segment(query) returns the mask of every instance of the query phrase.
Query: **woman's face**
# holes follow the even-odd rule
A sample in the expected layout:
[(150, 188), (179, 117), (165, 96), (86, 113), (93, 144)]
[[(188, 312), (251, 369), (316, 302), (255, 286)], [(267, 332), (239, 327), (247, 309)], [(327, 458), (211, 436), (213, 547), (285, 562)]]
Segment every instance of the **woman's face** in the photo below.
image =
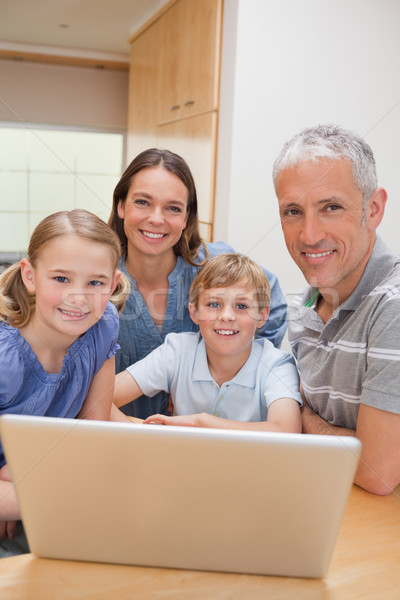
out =
[(182, 181), (174, 174), (161, 167), (150, 167), (142, 170), (133, 177), (125, 202), (120, 201), (117, 208), (119, 217), (124, 220), (124, 229), (128, 242), (128, 254), (133, 251), (159, 256), (167, 252), (173, 252), (172, 248), (178, 242), (187, 223), (188, 215), (188, 190)]

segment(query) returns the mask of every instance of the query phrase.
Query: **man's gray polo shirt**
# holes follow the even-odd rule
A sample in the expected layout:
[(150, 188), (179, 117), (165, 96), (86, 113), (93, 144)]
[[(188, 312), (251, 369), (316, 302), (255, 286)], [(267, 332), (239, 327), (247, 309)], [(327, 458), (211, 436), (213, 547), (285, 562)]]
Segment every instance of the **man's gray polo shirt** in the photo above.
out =
[(332, 425), (356, 429), (359, 403), (391, 412), (400, 413), (400, 256), (394, 253), (377, 236), (372, 253), (359, 284), (353, 293), (332, 315), (325, 325), (315, 310), (315, 306), (305, 306), (316, 292), (315, 288), (308, 287), (303, 294), (295, 298), (289, 311), (288, 324), (289, 340), (299, 369), (305, 396), (311, 408)]

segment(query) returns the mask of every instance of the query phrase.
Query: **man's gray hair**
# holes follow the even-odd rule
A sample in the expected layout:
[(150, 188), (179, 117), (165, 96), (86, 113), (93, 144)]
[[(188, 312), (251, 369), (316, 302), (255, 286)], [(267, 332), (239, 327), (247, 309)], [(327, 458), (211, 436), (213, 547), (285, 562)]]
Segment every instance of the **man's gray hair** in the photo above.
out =
[(295, 166), (302, 162), (309, 161), (316, 162), (320, 159), (330, 159), (334, 160), (343, 159), (350, 161), (352, 167), (354, 182), (362, 194), (365, 206), (377, 187), (377, 177), (375, 160), (370, 146), (356, 133), (332, 124), (327, 124), (305, 129), (290, 139), (283, 147), (273, 166), (273, 181), (276, 189), (277, 177), (282, 169)]

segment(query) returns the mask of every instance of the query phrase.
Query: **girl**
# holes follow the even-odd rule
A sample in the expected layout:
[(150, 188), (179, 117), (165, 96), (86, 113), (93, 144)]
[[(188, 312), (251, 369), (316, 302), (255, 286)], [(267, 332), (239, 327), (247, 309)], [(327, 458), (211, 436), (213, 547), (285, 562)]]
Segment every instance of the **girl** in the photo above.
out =
[[(167, 150), (149, 149), (138, 155), (126, 169), (114, 191), (113, 208), (108, 224), (118, 234), (122, 247), (123, 257), (120, 267), (130, 280), (131, 292), (125, 309), (120, 318), (120, 332), (118, 341), (121, 348), (116, 357), (117, 373), (141, 359), (164, 342), (166, 335), (171, 332), (198, 331), (198, 326), (191, 320), (188, 307), (188, 294), (190, 286), (201, 265), (214, 256), (232, 251), (231, 247), (223, 242), (204, 244), (200, 238), (195, 184), (188, 165), (181, 157)], [(273, 274), (266, 271), (271, 287), (270, 317), (259, 335), (268, 338), (279, 348), (286, 329), (286, 303), (277, 279)], [(124, 407), (125, 414), (145, 418), (155, 413), (169, 414), (169, 396), (164, 391), (151, 398), (144, 396)]]
[[(11, 413), (74, 418), (109, 419), (114, 387), (114, 355), (117, 349), (118, 323), (117, 308), (122, 310), (129, 284), (117, 269), (120, 258), (120, 246), (118, 238), (102, 220), (87, 211), (78, 210), (59, 212), (44, 219), (34, 230), (28, 249), (28, 256), (6, 270), (0, 278), (0, 414)], [(0, 520), (0, 538), (7, 534), (5, 520), (19, 518), (19, 512), (9, 479), (2, 449), (0, 445)], [(8, 524), (8, 536), (13, 537), (14, 525)]]

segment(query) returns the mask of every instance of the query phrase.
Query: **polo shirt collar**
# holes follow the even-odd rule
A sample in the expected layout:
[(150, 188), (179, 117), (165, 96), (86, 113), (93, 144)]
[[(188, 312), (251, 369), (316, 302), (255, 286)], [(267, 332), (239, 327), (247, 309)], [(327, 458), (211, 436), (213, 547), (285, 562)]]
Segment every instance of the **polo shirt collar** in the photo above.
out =
[[(330, 320), (338, 316), (341, 311), (352, 311), (356, 310), (364, 298), (382, 281), (388, 277), (396, 264), (400, 262), (400, 256), (394, 253), (390, 250), (379, 236), (377, 235), (371, 255), (368, 261), (363, 274), (356, 288), (349, 298), (335, 310)], [(301, 303), (291, 306), (292, 314), (292, 318), (296, 317), (302, 319), (306, 327), (320, 331), (324, 328), (323, 322), (314, 308), (306, 305), (317, 291), (317, 288), (307, 287), (302, 297)]]
[[(249, 357), (240, 370), (231, 381), (232, 384), (243, 386), (243, 387), (254, 388), (256, 384), (257, 371), (261, 353), (261, 347), (253, 340), (252, 345), (252, 349)], [(192, 375), (194, 381), (214, 381), (208, 366), (205, 342), (201, 336), (195, 353)]]
[(400, 256), (394, 253), (390, 250), (379, 236), (377, 236), (374, 245), (371, 255), (368, 261), (363, 274), (356, 288), (349, 298), (339, 307), (339, 310), (355, 310), (370, 292), (390, 275), (395, 265), (400, 262)]

